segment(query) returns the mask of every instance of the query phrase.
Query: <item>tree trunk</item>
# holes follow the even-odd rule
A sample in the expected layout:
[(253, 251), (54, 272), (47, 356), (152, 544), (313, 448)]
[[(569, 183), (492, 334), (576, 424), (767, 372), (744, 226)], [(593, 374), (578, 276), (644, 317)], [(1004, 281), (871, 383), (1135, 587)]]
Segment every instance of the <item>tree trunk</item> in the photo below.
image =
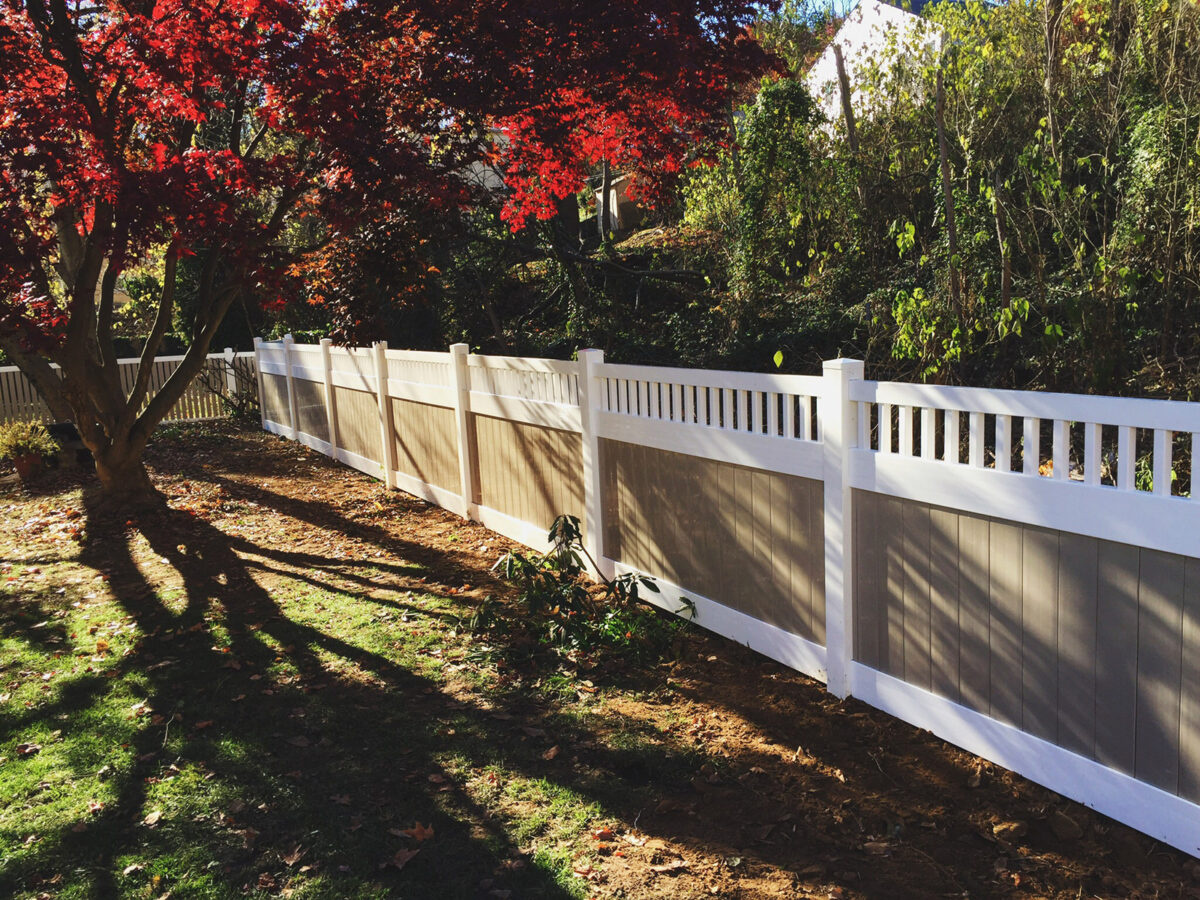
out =
[(1058, 45), (1061, 25), (1064, 13), (1064, 0), (1047, 0), (1044, 10), (1045, 77), (1044, 86), (1047, 126), (1051, 147), (1051, 152), (1061, 180), (1063, 172), (1062, 158), (1059, 143), (1059, 125), (1056, 110), (1056, 96), (1058, 88), (1058, 78), (1059, 58)]
[(611, 211), (612, 174), (610, 164), (607, 158), (602, 163), (601, 185), (599, 202), (597, 208), (597, 218), (601, 242), (606, 244), (609, 240)]
[(843, 116), (847, 132), (847, 140), (855, 172), (857, 190), (860, 206), (865, 214), (867, 210), (867, 194), (863, 180), (859, 157), (859, 148), (855, 116), (853, 111), (851, 89), (841, 47), (837, 42), (832, 43), (838, 78)]
[(998, 172), (993, 172), (993, 184), (996, 228), (1002, 263), (1001, 284), (1001, 304), (1005, 309), (1009, 308), (1012, 298), (1012, 258), (1005, 212), (1001, 192), (1001, 180)]
[(941, 178), (943, 186), (943, 197), (948, 239), (950, 287), (952, 305), (959, 325), (964, 323), (964, 317), (962, 307), (959, 274), (956, 259), (958, 251), (955, 208), (948, 156), (948, 143), (945, 130), (944, 115), (945, 97), (942, 72), (939, 68), (936, 81), (936, 120)]
[(557, 201), (556, 206), (556, 213), (553, 226), (556, 239), (569, 249), (577, 251), (580, 245), (580, 225), (578, 200), (576, 194), (571, 194)]
[(132, 511), (160, 507), (165, 504), (165, 498), (153, 485), (143, 462), (143, 447), (125, 444), (110, 448), (100, 455), (95, 456), (96, 473), (107, 505), (124, 510)]

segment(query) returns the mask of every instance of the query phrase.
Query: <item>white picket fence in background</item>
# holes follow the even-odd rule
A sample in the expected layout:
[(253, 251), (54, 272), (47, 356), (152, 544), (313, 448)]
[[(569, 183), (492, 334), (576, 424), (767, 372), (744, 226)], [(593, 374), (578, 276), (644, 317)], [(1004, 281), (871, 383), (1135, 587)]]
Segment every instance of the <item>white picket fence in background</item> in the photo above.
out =
[(585, 522), (585, 543), (605, 575), (631, 571), (655, 576), (663, 590), (661, 603), (675, 611), (679, 595), (694, 601), (702, 625), (826, 682), (831, 693), (864, 701), (1194, 855), (1200, 855), (1200, 499), (1182, 495), (1172, 469), (1192, 472), (1200, 456), (1200, 404), (880, 382), (866, 379), (861, 361), (831, 360), (818, 377), (608, 364), (592, 349), (573, 362), (469, 355), (465, 344), (444, 353), (301, 346), (289, 340), (256, 344), (264, 426), (531, 546), (541, 548), (552, 516), (573, 511)]
[[(49, 411), (29, 379), (16, 366), (0, 367), (0, 424), (15, 422), (48, 422), (52, 420)], [(252, 351), (236, 352), (227, 347), (222, 353), (212, 353), (207, 356), (206, 370), (230, 395), (255, 386), (253, 368), (255, 355)], [(219, 396), (198, 376), (188, 387), (184, 394), (164, 420), (168, 422), (199, 421), (223, 417), (226, 413)], [(152, 397), (183, 360), (183, 355), (155, 357), (148, 396)], [(122, 383), (126, 391), (132, 390), (140, 362), (137, 358), (118, 359)], [(239, 386), (238, 368), (249, 369), (242, 373), (243, 381)]]

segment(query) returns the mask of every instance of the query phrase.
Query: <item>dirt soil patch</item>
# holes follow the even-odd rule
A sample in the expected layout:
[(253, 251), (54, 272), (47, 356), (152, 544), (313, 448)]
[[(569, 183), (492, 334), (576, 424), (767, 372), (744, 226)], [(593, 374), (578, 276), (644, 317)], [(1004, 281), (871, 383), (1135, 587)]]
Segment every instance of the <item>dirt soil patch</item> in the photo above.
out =
[(491, 568), (510, 541), (295, 445), (260, 432), (222, 425), (165, 431), (148, 457), (170, 509), (135, 519), (103, 511), (88, 476), (57, 472), (27, 490), (10, 479), (0, 490), (0, 788), (0, 896), (128, 896), (766, 898), (1040, 897), (1200, 898), (1199, 862), (853, 700), (839, 701), (804, 676), (700, 629), (686, 630), (668, 659), (644, 665), (615, 657), (521, 665), (523, 650), (471, 632), (470, 617), (482, 599), (516, 600)]

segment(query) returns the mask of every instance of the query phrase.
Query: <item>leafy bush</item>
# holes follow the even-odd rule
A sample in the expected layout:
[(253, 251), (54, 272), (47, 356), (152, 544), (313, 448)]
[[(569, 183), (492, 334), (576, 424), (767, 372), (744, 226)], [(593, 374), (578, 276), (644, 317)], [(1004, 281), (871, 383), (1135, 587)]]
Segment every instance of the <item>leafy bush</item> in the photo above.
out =
[(59, 451), (60, 447), (41, 424), (18, 422), (0, 426), (0, 459), (10, 461), (22, 456), (37, 455), (44, 457), (54, 457)]
[[(484, 603), (471, 622), (477, 630), (530, 628), (540, 644), (560, 650), (590, 652), (603, 649), (620, 649), (650, 656), (662, 655), (686, 620), (665, 617), (641, 602), (643, 590), (658, 594), (659, 589), (652, 578), (629, 574), (591, 584), (586, 578), (585, 557), (590, 558), (582, 544), (579, 518), (565, 514), (556, 518), (547, 536), (554, 547), (546, 554), (509, 551), (496, 564), (503, 576), (518, 585), (526, 616), (518, 620), (506, 619), (495, 604)], [(694, 605), (685, 600), (677, 613), (687, 612), (687, 619), (694, 618)]]

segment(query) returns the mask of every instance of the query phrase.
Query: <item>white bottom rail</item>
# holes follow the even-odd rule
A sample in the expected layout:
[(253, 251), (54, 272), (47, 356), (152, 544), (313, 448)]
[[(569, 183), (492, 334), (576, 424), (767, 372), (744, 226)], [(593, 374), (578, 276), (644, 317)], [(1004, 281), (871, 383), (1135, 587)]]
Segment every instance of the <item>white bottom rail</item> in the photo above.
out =
[(851, 667), (852, 695), (870, 705), (1080, 803), (1192, 855), (1200, 855), (1200, 806), (925, 690), (856, 662)]
[(686, 599), (695, 605), (695, 623), (706, 629), (743, 645), (823, 683), (827, 681), (826, 660), (826, 647), (753, 617), (704, 596), (688, 591), (661, 578), (606, 557), (602, 562), (617, 575), (632, 574), (652, 577), (661, 593), (644, 592), (641, 596), (646, 600), (666, 610), (686, 617), (686, 612), (680, 612), (681, 600)]

